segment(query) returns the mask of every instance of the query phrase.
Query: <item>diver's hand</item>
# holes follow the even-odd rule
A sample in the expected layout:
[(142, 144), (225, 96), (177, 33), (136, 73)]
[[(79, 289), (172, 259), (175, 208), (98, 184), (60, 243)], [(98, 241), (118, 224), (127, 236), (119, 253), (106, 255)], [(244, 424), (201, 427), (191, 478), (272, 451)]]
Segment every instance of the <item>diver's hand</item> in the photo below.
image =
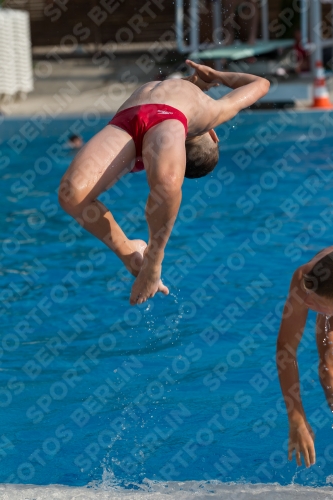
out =
[(292, 460), (293, 452), (295, 451), (297, 465), (302, 466), (301, 455), (303, 456), (306, 467), (315, 464), (316, 459), (315, 454), (314, 440), (315, 436), (311, 427), (305, 419), (302, 419), (296, 422), (290, 422), (289, 434), (288, 455), (288, 460)]
[(211, 84), (211, 86), (215, 86), (218, 85), (217, 80), (217, 75), (215, 70), (209, 67), (204, 65), (198, 64), (188, 59), (187, 58), (186, 63), (186, 64), (196, 71), (195, 72), (192, 76), (196, 76), (197, 77), (207, 84)]
[(197, 86), (197, 87), (203, 91), (206, 91), (213, 87), (215, 87), (219, 85), (219, 83), (210, 83), (206, 82), (199, 77), (195, 72), (194, 74), (184, 79), (192, 83)]

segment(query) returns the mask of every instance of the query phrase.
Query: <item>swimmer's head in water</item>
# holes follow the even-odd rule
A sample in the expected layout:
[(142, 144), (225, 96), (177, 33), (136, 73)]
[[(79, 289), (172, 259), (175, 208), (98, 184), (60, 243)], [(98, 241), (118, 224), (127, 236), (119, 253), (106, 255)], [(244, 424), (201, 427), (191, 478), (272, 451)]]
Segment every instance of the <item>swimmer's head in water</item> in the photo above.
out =
[(192, 138), (185, 142), (186, 152), (186, 164), (185, 177), (190, 178), (199, 178), (204, 176), (211, 172), (217, 165), (219, 157), (218, 140), (215, 132), (212, 130), (202, 135)]
[(75, 134), (73, 134), (68, 138), (68, 142), (71, 147), (75, 148), (79, 148), (83, 145), (83, 141), (81, 137)]

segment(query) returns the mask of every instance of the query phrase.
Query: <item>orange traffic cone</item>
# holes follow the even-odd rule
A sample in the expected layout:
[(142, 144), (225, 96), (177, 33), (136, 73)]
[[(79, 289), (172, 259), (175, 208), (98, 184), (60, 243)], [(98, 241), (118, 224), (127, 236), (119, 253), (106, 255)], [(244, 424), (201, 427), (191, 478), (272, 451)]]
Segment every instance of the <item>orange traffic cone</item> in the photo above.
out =
[(316, 61), (316, 77), (314, 83), (314, 99), (313, 103), (311, 107), (313, 108), (328, 109), (332, 109), (333, 107), (332, 102), (331, 104), (330, 99), (326, 84), (325, 76), (323, 66), (321, 61)]

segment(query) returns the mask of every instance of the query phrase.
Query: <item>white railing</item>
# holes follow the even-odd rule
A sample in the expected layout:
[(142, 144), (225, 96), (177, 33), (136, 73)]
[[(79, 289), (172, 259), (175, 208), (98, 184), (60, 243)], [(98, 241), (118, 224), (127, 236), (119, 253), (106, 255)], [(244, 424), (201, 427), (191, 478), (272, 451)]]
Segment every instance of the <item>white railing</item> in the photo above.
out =
[(27, 12), (19, 10), (0, 8), (0, 96), (12, 96), (21, 93), (25, 94), (33, 90), (33, 79), (29, 16)]
[[(213, 30), (212, 37), (214, 42), (209, 44), (206, 43), (200, 44), (200, 25), (199, 0), (190, 0), (189, 11), (189, 17), (188, 22), (190, 30), (189, 31), (189, 43), (185, 44), (184, 41), (184, 4), (183, 0), (176, 0), (176, 7), (175, 11), (176, 17), (176, 37), (178, 50), (182, 53), (195, 52), (201, 49), (220, 47), (221, 45), (223, 29), (222, 22), (222, 14), (223, 0), (211, 0), (212, 6)], [(268, 4), (268, 0), (260, 0), (262, 13), (261, 18), (262, 40), (267, 41), (269, 38), (269, 31)]]
[[(322, 11), (322, 3), (331, 3), (331, 23), (333, 19), (333, 1), (328, 1), (322, 2), (319, 0), (310, 0), (310, 9), (306, 9), (307, 14), (309, 19), (305, 21), (305, 15), (303, 20), (310, 29), (310, 38), (309, 42), (312, 42), (310, 48), (312, 54), (311, 61), (311, 68), (314, 73), (315, 69), (316, 62), (323, 62), (323, 48), (333, 47), (333, 38), (323, 38), (322, 35), (322, 28), (321, 28), (323, 20)], [(305, 26), (302, 30), (305, 31)], [(302, 0), (305, 2), (307, 0)]]

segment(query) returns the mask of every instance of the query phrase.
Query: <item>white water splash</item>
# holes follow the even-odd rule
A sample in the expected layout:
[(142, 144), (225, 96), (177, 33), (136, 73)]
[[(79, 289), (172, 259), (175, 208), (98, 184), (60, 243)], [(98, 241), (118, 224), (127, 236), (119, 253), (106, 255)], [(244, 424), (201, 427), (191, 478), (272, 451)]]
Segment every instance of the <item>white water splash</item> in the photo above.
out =
[(304, 487), (299, 485), (282, 486), (277, 484), (261, 484), (253, 485), (249, 484), (223, 483), (216, 481), (206, 482), (200, 481), (172, 482), (160, 483), (147, 480), (141, 485), (134, 485), (135, 489), (116, 488), (76, 487), (70, 487), (59, 485), (51, 485), (45, 486), (0, 484), (0, 500), (123, 500), (175, 500), (231, 500), (327, 500), (333, 498), (332, 488), (327, 487), (319, 488)]

